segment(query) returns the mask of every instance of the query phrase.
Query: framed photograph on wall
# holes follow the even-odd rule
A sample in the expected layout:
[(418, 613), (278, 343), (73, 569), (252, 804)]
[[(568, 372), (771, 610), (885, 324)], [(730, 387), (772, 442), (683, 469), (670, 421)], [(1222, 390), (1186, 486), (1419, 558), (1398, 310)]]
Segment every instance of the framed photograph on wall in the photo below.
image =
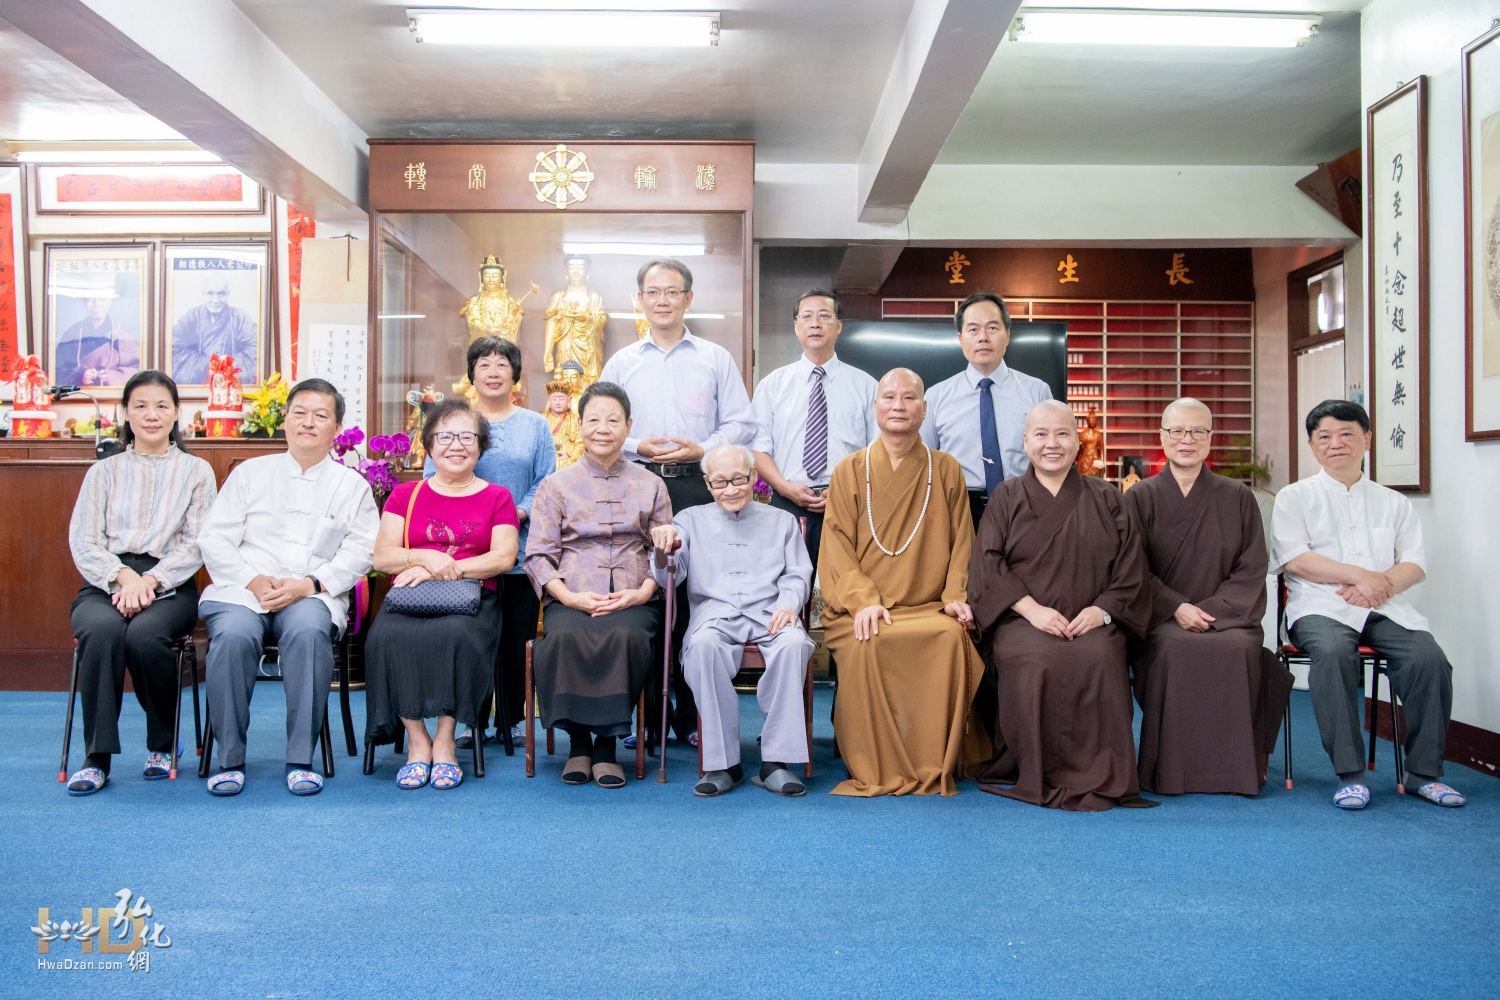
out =
[(168, 242), (163, 245), (163, 332), (161, 366), (181, 386), (201, 386), (207, 384), (209, 360), (213, 354), (233, 356), (244, 386), (258, 385), (264, 375), (269, 345), (270, 281), (270, 241), (254, 241), (241, 243)]
[(258, 214), (265, 210), (265, 195), (259, 184), (228, 164), (130, 164), (42, 165), (35, 165), (37, 213), (41, 214), (82, 215), (105, 214), (111, 215)]
[(1429, 492), (1429, 464), (1426, 179), (1426, 80), (1420, 76), (1375, 102), (1366, 112), (1366, 173), (1368, 188), (1365, 234), (1371, 377), (1368, 399), (1373, 435), (1369, 474), (1374, 481), (1399, 491)]
[(54, 383), (115, 390), (115, 396), (128, 378), (149, 364), (152, 245), (139, 243), (99, 244), (47, 243), (44, 247), (46, 311), (44, 329), (44, 363)]
[(27, 241), (25, 227), (25, 171), (20, 164), (0, 163), (0, 384), (10, 380), (20, 357), (33, 352), (29, 331), (29, 284), (27, 280)]
[(1500, 439), (1500, 27), (1495, 27), (1463, 49), (1461, 64), (1461, 91), (1465, 228), (1465, 353), (1466, 441)]

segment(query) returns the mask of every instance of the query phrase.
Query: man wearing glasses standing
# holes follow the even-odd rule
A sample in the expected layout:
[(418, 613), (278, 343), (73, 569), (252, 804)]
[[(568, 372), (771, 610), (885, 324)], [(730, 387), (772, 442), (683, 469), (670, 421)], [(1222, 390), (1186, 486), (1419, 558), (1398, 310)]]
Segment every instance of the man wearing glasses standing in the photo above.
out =
[(1259, 508), (1248, 487), (1216, 474), (1204, 465), (1211, 448), (1212, 414), (1204, 402), (1184, 397), (1168, 405), (1162, 415), (1161, 444), (1168, 461), (1163, 471), (1137, 484), (1125, 496), (1142, 525), (1149, 572), (1150, 617), (1144, 638), (1130, 644), (1135, 697), (1143, 710), (1137, 773), (1143, 790), (1166, 794), (1224, 793), (1254, 796), (1260, 790), (1293, 679), (1262, 641), (1268, 555)]
[[(705, 453), (726, 444), (749, 445), (755, 431), (755, 421), (746, 387), (733, 357), (723, 348), (689, 332), (684, 321), (693, 299), (691, 270), (678, 259), (662, 258), (646, 262), (638, 271), (637, 282), (650, 331), (646, 337), (618, 351), (605, 365), (599, 380), (621, 385), (629, 396), (634, 423), (625, 443), (624, 458), (641, 464), (664, 480), (675, 514), (694, 506), (713, 502), (700, 467)], [(672, 728), (686, 738), (696, 714), (691, 692), (679, 677), (676, 687), (677, 709)], [(678, 649), (687, 625), (682, 615), (672, 639)]]
[(977, 529), (989, 497), (1001, 482), (1025, 474), (1030, 464), (1023, 446), (1023, 434), (1027, 413), (1038, 403), (1052, 398), (1050, 387), (1043, 381), (1008, 367), (1003, 360), (1010, 339), (1011, 317), (1001, 297), (989, 292), (976, 292), (959, 304), (955, 317), (960, 345), (969, 364), (962, 372), (936, 385), (927, 394), (927, 416), (920, 433), (926, 446), (949, 453), (959, 461), (966, 481), (973, 523)]
[(874, 417), (875, 378), (840, 361), (834, 351), (841, 328), (841, 306), (836, 296), (820, 288), (803, 293), (794, 309), (794, 331), (804, 351), (801, 358), (768, 374), (758, 385), (753, 403), (758, 428), (753, 444), (758, 474), (773, 488), (771, 504), (807, 521), (807, 545), (813, 566), (817, 564), (828, 481), (838, 462), (868, 445), (878, 432)]

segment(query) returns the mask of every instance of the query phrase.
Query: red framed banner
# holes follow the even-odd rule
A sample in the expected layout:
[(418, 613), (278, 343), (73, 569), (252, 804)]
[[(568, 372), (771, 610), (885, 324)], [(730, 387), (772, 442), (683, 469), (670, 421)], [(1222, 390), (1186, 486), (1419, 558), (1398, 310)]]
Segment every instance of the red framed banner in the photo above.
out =
[(28, 322), (29, 289), (26, 280), (26, 238), (24, 222), (24, 170), (20, 165), (0, 165), (0, 384), (9, 381), (15, 372), (19, 358), (31, 352)]
[(36, 207), (39, 214), (175, 215), (180, 214), (259, 214), (265, 210), (265, 194), (257, 183), (233, 167), (223, 164), (123, 164), (119, 165), (93, 164), (85, 165), (36, 165)]

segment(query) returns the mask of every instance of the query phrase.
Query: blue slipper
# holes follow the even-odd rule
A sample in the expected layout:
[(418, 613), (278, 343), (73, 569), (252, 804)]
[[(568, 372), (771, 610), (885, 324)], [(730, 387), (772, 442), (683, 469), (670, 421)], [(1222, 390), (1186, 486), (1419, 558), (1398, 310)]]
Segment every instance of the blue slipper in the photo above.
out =
[(1466, 804), (1466, 797), (1451, 787), (1442, 782), (1432, 781), (1421, 785), (1416, 792), (1419, 797), (1435, 805), (1450, 808), (1458, 808)]
[(81, 796), (93, 794), (101, 789), (108, 782), (108, 778), (99, 767), (86, 767), (76, 772), (70, 776), (67, 788), (68, 794), (74, 796)]
[(1339, 789), (1334, 796), (1333, 803), (1338, 808), (1351, 811), (1364, 809), (1370, 801), (1370, 791), (1368, 787), (1359, 783), (1353, 783)]
[(298, 769), (287, 773), (287, 787), (292, 794), (302, 796), (315, 794), (321, 791), (323, 787), (323, 776), (309, 770)]
[(456, 787), (461, 783), (463, 776), (461, 769), (455, 764), (447, 763), (435, 763), (432, 767), (432, 784), (434, 788), (441, 790), (448, 790)]
[(152, 752), (147, 756), (143, 771), (143, 777), (147, 780), (155, 780), (169, 778), (172, 768), (172, 754)]
[(208, 780), (206, 788), (209, 792), (217, 796), (233, 796), (239, 794), (243, 788), (245, 777), (242, 771), (236, 770), (230, 770), (219, 773)]
[[(428, 783), (431, 769), (430, 765), (425, 762), (410, 762), (401, 767), (396, 776), (396, 782), (401, 789), (414, 790), (423, 787)], [(413, 779), (417, 779), (415, 783), (410, 783)]]

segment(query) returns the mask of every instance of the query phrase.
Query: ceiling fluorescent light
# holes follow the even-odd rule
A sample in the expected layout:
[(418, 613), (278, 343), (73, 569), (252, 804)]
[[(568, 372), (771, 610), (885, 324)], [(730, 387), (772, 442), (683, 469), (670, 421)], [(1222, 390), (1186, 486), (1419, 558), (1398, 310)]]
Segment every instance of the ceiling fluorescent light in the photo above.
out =
[(24, 163), (55, 164), (111, 164), (222, 163), (221, 157), (209, 151), (117, 149), (108, 150), (24, 149), (15, 154), (17, 160)]
[(1013, 21), (1010, 36), (1015, 41), (1038, 43), (1223, 47), (1294, 47), (1303, 45), (1318, 33), (1322, 18), (1318, 15), (1238, 14), (1231, 13), (1084, 9), (1027, 10)]
[(563, 247), (564, 254), (597, 255), (618, 255), (656, 257), (676, 257), (703, 256), (707, 250), (704, 244), (640, 243), (612, 242), (564, 242)]
[(688, 47), (719, 44), (719, 12), (553, 10), (408, 8), (408, 28), (418, 43), (481, 46), (577, 48), (581, 47)]

